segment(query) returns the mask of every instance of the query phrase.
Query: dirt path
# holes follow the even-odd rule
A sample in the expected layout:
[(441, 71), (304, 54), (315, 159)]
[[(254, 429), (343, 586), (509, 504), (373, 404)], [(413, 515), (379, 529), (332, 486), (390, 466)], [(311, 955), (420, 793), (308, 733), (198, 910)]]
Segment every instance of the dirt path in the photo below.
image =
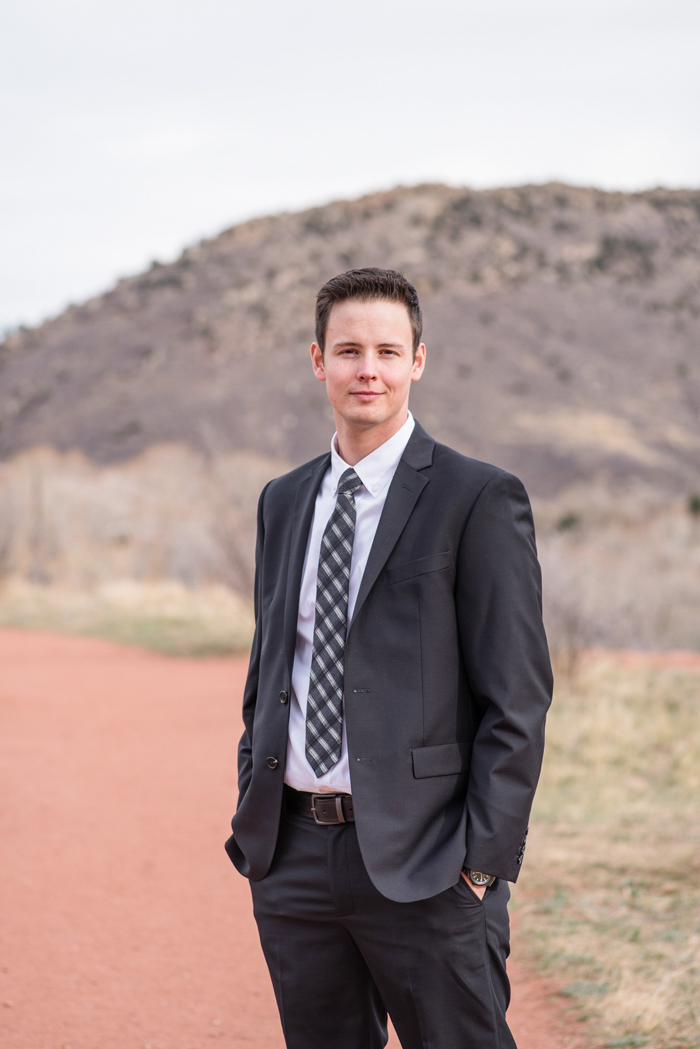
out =
[[(235, 797), (235, 752), (239, 729), (238, 706), (245, 670), (244, 660), (196, 661), (171, 659), (94, 640), (0, 630), (0, 987), (0, 1044), (6, 1049), (201, 1049), (211, 1046), (282, 1049), (281, 1033), (252, 917), (247, 883), (235, 873), (222, 849)], [(560, 1049), (569, 1043), (547, 998), (548, 987), (515, 969), (514, 1003), (510, 1016), (520, 1049)]]

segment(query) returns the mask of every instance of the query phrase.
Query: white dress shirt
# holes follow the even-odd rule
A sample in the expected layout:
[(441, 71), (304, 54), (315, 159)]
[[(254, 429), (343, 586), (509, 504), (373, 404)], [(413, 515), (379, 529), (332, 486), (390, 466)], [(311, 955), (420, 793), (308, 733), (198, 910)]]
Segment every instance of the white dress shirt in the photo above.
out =
[[(337, 433), (331, 442), (331, 462), (318, 491), (306, 552), (300, 590), (295, 653), (292, 674), (292, 686), (285, 782), (297, 790), (311, 792), (351, 792), (345, 721), (343, 720), (342, 746), (340, 760), (324, 775), (317, 778), (306, 757), (306, 710), (312, 659), (318, 565), (323, 534), (336, 503), (339, 478), (350, 467), (337, 452)], [(363, 485), (355, 493), (356, 519), (349, 584), (347, 626), (349, 630), (359, 588), (391, 482), (415, 425), (413, 417), (409, 411), (407, 421), (392, 437), (353, 467)]]

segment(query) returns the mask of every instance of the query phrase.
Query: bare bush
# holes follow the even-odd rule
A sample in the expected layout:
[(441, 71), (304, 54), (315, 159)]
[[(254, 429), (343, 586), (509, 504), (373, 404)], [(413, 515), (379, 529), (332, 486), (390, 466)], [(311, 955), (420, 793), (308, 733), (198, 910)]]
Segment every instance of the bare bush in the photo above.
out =
[(103, 467), (90, 463), (81, 453), (60, 453), (46, 447), (23, 453), (0, 466), (0, 549), (7, 572), (38, 584), (54, 583), (75, 588), (91, 588), (116, 579), (175, 580), (193, 588), (222, 583), (250, 597), (252, 590), (257, 501), (260, 489), (271, 477), (284, 471), (287, 465), (245, 453), (231, 453), (212, 459), (178, 446), (158, 446), (125, 464)]
[(0, 489), (0, 581), (11, 574), (11, 558), (14, 542), (14, 517), (13, 506), (8, 492)]
[(545, 624), (555, 673), (569, 679), (575, 678), (583, 651), (592, 644), (594, 633), (593, 625), (589, 620), (586, 609), (587, 603), (579, 566), (573, 559), (567, 557), (562, 544), (545, 546), (541, 554), (545, 590), (544, 611)]
[[(543, 566), (545, 619), (555, 660), (564, 669), (574, 667), (581, 649), (593, 646), (644, 649), (700, 649), (700, 521), (688, 511), (686, 500), (661, 501), (659, 495), (646, 490), (628, 492), (599, 489), (589, 486), (537, 507), (540, 558)], [(568, 517), (577, 523), (562, 530), (560, 523)]]
[[(99, 467), (78, 452), (64, 453), (40, 447), (0, 464), (0, 575), (76, 591), (99, 588), (116, 580), (132, 580), (144, 584), (172, 580), (193, 591), (220, 584), (248, 598), (252, 596), (257, 500), (266, 481), (288, 469), (287, 464), (249, 453), (218, 452), (213, 443), (204, 454), (178, 445), (155, 446), (126, 463)], [(591, 647), (700, 649), (700, 516), (694, 513), (686, 497), (670, 503), (653, 490), (617, 491), (585, 484), (535, 506), (543, 574), (545, 621), (558, 674), (573, 677), (582, 651)]]

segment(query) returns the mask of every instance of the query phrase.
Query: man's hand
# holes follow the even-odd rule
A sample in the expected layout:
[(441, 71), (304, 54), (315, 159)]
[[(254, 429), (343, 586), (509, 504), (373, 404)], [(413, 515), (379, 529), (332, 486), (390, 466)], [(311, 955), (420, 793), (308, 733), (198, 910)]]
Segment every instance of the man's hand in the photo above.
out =
[(477, 896), (479, 899), (483, 899), (487, 886), (476, 886), (468, 877), (462, 870), (461, 874), (467, 884)]

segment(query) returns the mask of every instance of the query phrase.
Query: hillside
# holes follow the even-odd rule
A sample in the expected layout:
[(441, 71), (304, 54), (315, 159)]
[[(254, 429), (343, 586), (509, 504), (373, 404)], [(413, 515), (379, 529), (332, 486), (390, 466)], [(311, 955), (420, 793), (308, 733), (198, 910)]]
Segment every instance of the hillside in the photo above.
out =
[(121, 281), (111, 290), (33, 329), (11, 333), (0, 347), (0, 455), (5, 458), (38, 444), (83, 451), (94, 463), (127, 461), (154, 444), (183, 444), (206, 456), (248, 451), (277, 460), (300, 462), (326, 448), (332, 430), (324, 390), (313, 378), (307, 360), (316, 290), (327, 277), (350, 267), (368, 264), (397, 267), (417, 284), (424, 308), (429, 367), (415, 394), (414, 411), (434, 437), (520, 473), (534, 495), (548, 499), (577, 483), (641, 485), (672, 496), (686, 496), (700, 487), (700, 192), (657, 190), (628, 195), (554, 184), (479, 192), (429, 184), (247, 222), (186, 250), (178, 260)]

